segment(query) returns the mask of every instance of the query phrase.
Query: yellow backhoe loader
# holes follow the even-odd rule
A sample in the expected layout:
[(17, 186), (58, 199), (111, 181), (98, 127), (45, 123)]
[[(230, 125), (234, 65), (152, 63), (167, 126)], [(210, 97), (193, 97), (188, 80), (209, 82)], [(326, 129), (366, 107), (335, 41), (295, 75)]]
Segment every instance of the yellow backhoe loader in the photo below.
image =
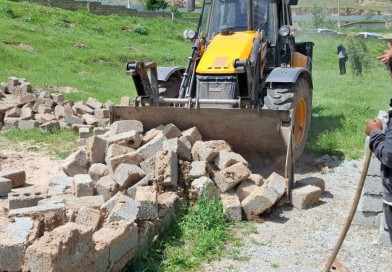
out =
[[(250, 163), (251, 170), (266, 177), (274, 171), (282, 175), (287, 179), (287, 200), (290, 201), (293, 182), (294, 163), (303, 152), (306, 144), (311, 118), (313, 84), (311, 75), (313, 42), (296, 43), (293, 35), (294, 29), (292, 25), (291, 6), (297, 4), (298, 0), (204, 0), (197, 30), (186, 30), (183, 35), (192, 41), (192, 51), (187, 67), (157, 67), (156, 62), (130, 62), (126, 64), (127, 73), (132, 76), (137, 93), (132, 106), (112, 106), (110, 113), (111, 122), (123, 119), (134, 119), (143, 122), (146, 131), (161, 124), (173, 123), (180, 129), (187, 129), (194, 126), (198, 128), (205, 140), (218, 139), (226, 140), (232, 147), (234, 151), (243, 155)], [(189, 1), (192, 8), (194, 2)]]

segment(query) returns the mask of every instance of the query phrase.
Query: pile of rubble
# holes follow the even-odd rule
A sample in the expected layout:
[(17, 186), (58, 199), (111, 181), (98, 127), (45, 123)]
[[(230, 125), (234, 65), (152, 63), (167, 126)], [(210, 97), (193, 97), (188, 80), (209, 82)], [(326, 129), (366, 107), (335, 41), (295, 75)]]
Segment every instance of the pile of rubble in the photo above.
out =
[(59, 93), (51, 93), (45, 90), (38, 93), (33, 89), (31, 84), (24, 79), (10, 77), (7, 83), (4, 82), (0, 83), (0, 131), (3, 127), (7, 129), (17, 128), (22, 129), (40, 128), (45, 131), (49, 131), (55, 128), (76, 127), (83, 125), (88, 127), (105, 126), (108, 124), (109, 116), (109, 107), (113, 104), (110, 100), (104, 104), (90, 97), (86, 102), (74, 102), (64, 99), (64, 95)]
[[(75, 269), (79, 271), (118, 271), (131, 259), (135, 256), (136, 251), (148, 248), (151, 238), (165, 230), (170, 224), (175, 215), (176, 209), (184, 200), (193, 200), (206, 193), (208, 197), (220, 197), (224, 207), (224, 212), (230, 221), (238, 221), (245, 217), (257, 216), (272, 207), (284, 195), (286, 188), (286, 179), (273, 172), (265, 181), (261, 175), (254, 174), (249, 170), (247, 161), (239, 154), (233, 152), (229, 144), (222, 140), (203, 141), (202, 136), (195, 127), (182, 131), (172, 124), (163, 125), (145, 132), (142, 123), (135, 120), (123, 120), (114, 123), (104, 131), (100, 129), (99, 134), (79, 140), (79, 149), (65, 160), (63, 166), (64, 176), (56, 176), (51, 179), (49, 191), (31, 191), (27, 194), (19, 194), (13, 189), (24, 185), (26, 177), (23, 170), (18, 170), (0, 173), (0, 195), (8, 197), (9, 209), (7, 213), (9, 220), (0, 222), (0, 271), (62, 271)], [(324, 180), (305, 180), (293, 193), (293, 202), (296, 207), (303, 208), (317, 203), (324, 189)]]

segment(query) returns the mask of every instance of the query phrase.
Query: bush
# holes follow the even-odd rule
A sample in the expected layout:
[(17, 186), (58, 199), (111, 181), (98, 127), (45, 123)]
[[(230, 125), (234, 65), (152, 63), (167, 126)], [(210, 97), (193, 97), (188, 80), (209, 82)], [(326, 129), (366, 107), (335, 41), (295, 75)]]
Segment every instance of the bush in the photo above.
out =
[(134, 30), (132, 31), (141, 35), (148, 35), (148, 31), (147, 27), (141, 24), (137, 24), (139, 25), (135, 25), (132, 30)]
[(154, 10), (158, 10), (162, 9), (163, 10), (167, 8), (168, 6), (168, 5), (165, 0), (146, 0), (146, 6), (147, 10), (154, 11)]
[(364, 39), (359, 38), (352, 36), (351, 35), (348, 39), (348, 51), (349, 59), (353, 76), (362, 76), (363, 69), (371, 73), (371, 62), (372, 60), (369, 54), (369, 51), (366, 44)]

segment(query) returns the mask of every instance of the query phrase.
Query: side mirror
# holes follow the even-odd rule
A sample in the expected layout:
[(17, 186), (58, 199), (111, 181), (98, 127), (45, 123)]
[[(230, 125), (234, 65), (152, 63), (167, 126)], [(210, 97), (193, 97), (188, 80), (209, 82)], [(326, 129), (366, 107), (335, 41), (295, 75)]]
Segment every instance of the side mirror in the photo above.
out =
[(188, 0), (187, 3), (187, 11), (190, 12), (195, 10), (195, 0)]

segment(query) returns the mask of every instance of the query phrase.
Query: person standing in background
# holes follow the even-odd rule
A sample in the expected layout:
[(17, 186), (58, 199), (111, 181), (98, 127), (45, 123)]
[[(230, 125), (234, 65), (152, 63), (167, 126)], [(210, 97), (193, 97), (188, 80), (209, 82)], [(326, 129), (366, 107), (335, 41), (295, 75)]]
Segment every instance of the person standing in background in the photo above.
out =
[(341, 43), (337, 48), (337, 52), (339, 60), (339, 63), (340, 75), (342, 75), (346, 74), (346, 62), (348, 59), (348, 55), (345, 48)]

